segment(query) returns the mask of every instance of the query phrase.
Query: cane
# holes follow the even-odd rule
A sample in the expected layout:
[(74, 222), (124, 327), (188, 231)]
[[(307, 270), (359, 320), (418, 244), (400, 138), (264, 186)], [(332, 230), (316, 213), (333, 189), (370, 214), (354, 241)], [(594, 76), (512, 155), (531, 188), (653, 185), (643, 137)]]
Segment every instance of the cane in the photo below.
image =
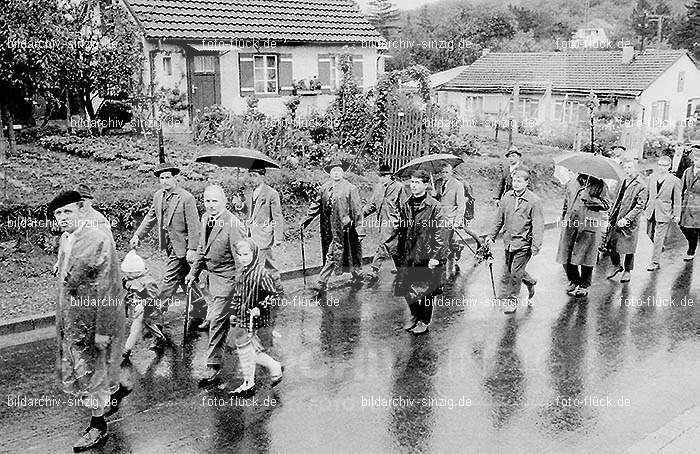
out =
[(185, 311), (185, 315), (183, 331), (183, 345), (187, 334), (187, 330), (189, 322), (189, 315), (192, 298), (193, 289), (191, 285), (188, 285), (187, 288), (186, 304)]
[(305, 250), (304, 229), (302, 226), (300, 230), (301, 236), (301, 245), (302, 265), (302, 269), (304, 286), (305, 288), (307, 283), (306, 280), (306, 269), (305, 254)]

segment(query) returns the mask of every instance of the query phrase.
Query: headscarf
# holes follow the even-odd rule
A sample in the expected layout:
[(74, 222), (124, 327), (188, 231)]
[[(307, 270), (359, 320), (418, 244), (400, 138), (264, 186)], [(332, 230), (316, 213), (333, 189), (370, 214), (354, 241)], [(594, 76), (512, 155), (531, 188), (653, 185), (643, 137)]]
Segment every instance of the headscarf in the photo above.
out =
[(259, 247), (249, 239), (243, 239), (235, 245), (237, 250), (240, 243), (246, 243), (252, 253), (253, 258), (250, 264), (242, 266), (236, 280), (237, 291), (237, 295), (240, 299), (241, 308), (241, 312), (244, 312), (255, 307), (267, 296), (276, 293), (276, 289), (273, 281), (270, 275), (264, 268), (264, 263), (260, 262)]

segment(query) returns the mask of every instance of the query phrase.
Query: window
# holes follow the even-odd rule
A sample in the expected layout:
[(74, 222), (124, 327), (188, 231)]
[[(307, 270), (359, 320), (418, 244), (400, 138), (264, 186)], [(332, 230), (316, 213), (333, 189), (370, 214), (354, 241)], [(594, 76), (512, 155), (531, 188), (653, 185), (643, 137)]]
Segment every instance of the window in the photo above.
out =
[(167, 76), (171, 76), (172, 74), (172, 64), (171, 57), (167, 56), (163, 56), (163, 74)]
[(215, 61), (217, 56), (209, 55), (195, 55), (193, 61), (194, 68), (193, 69), (195, 73), (215, 73), (216, 66)]
[(520, 113), (522, 118), (537, 118), (539, 105), (539, 100), (535, 99), (524, 98), (520, 100)]
[(652, 103), (651, 122), (652, 122), (651, 127), (660, 127), (664, 125), (664, 123), (668, 122), (669, 116), (669, 101), (657, 101)]
[(278, 91), (278, 80), (277, 55), (254, 55), (254, 90), (256, 94), (276, 94)]
[(677, 88), (677, 92), (682, 92), (684, 89), (685, 72), (684, 71), (680, 71), (678, 74)]
[(470, 115), (474, 115), (474, 116), (483, 114), (484, 108), (484, 100), (483, 96), (466, 96), (466, 112)]

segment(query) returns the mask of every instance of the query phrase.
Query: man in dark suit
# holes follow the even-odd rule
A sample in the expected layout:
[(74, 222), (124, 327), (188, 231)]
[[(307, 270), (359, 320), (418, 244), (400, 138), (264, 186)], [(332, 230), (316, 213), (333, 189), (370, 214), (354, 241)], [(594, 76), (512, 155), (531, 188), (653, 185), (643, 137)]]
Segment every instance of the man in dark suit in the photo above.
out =
[(653, 252), (648, 271), (654, 271), (660, 268), (659, 261), (664, 244), (671, 222), (680, 220), (681, 204), (681, 181), (670, 172), (672, 161), (667, 155), (659, 158), (655, 172), (649, 177), (648, 190), (649, 195), (645, 210), (645, 215), (647, 219), (647, 234), (653, 242)]
[(612, 279), (622, 271), (621, 282), (629, 282), (634, 264), (634, 255), (637, 245), (640, 217), (648, 198), (648, 193), (646, 185), (639, 175), (637, 168), (637, 162), (633, 160), (626, 160), (622, 165), (628, 177), (622, 182), (614, 204), (610, 211), (608, 232), (606, 236), (606, 247), (608, 248), (612, 264), (614, 268), (607, 278)]
[(179, 285), (184, 287), (184, 278), (190, 270), (190, 264), (195, 258), (200, 229), (199, 217), (194, 196), (184, 189), (178, 186), (176, 176), (180, 173), (180, 169), (171, 164), (163, 163), (157, 166), (154, 173), (159, 179), (161, 187), (154, 195), (150, 209), (130, 241), (130, 246), (134, 249), (138, 246), (141, 239), (155, 226), (157, 230), (159, 248), (167, 253), (168, 257), (165, 274), (163, 278), (159, 292), (160, 301), (167, 303), (172, 297)]
[(244, 213), (246, 217), (247, 235), (259, 247), (259, 260), (265, 264), (266, 268), (270, 269), (272, 277), (278, 290), (282, 290), (280, 273), (275, 264), (272, 252), (272, 247), (281, 245), (283, 238), (283, 219), (279, 192), (264, 182), (265, 169), (252, 169), (248, 171), (251, 179), (251, 185), (245, 194)]
[(214, 383), (219, 376), (223, 359), (223, 351), (230, 325), (230, 302), (233, 294), (236, 269), (235, 256), (235, 245), (245, 237), (245, 225), (236, 216), (226, 209), (227, 198), (221, 186), (213, 185), (206, 188), (204, 194), (204, 203), (206, 211), (201, 220), (203, 227), (199, 240), (196, 256), (189, 273), (184, 280), (188, 286), (196, 281), (201, 271), (207, 269), (208, 290), (211, 297), (209, 315), (209, 342), (207, 362), (207, 373), (199, 384), (204, 386)]
[(691, 144), (685, 144), (677, 143), (674, 147), (674, 153), (672, 157), (672, 166), (671, 170), (677, 178), (682, 179), (684, 173), (686, 169), (693, 166), (693, 161), (690, 156), (691, 148)]
[(316, 216), (320, 216), (322, 251), (324, 255), (324, 263), (319, 275), (318, 284), (314, 287), (315, 293), (324, 293), (327, 288), (327, 283), (332, 273), (338, 275), (349, 271), (352, 275), (351, 284), (356, 287), (362, 285), (362, 257), (361, 238), (364, 234), (363, 210), (358, 188), (345, 179), (345, 172), (349, 167), (349, 163), (334, 161), (324, 167), (332, 179), (321, 186), (318, 196), (310, 206), (301, 227), (306, 228)]

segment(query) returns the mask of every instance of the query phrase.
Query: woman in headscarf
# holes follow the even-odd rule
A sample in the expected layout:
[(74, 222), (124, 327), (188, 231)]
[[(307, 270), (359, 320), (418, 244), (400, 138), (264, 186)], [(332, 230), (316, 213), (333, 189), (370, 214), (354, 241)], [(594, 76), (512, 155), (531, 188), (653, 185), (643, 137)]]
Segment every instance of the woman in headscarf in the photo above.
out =
[(234, 289), (229, 343), (235, 345), (239, 358), (239, 362), (244, 379), (243, 383), (229, 394), (240, 397), (251, 397), (255, 392), (255, 373), (256, 363), (266, 367), (270, 372), (272, 388), (282, 380), (283, 366), (264, 351), (272, 345), (271, 307), (277, 294), (277, 289), (270, 273), (260, 261), (258, 247), (251, 241), (247, 239), (236, 243), (236, 254), (241, 267), (236, 277)]
[(601, 243), (606, 221), (604, 215), (609, 207), (608, 190), (603, 180), (584, 174), (579, 174), (577, 178), (570, 181), (567, 185), (562, 217), (562, 228), (557, 255), (557, 262), (563, 264), (569, 283), (567, 293), (572, 296), (583, 297), (587, 296), (594, 267), (597, 261), (598, 248)]

